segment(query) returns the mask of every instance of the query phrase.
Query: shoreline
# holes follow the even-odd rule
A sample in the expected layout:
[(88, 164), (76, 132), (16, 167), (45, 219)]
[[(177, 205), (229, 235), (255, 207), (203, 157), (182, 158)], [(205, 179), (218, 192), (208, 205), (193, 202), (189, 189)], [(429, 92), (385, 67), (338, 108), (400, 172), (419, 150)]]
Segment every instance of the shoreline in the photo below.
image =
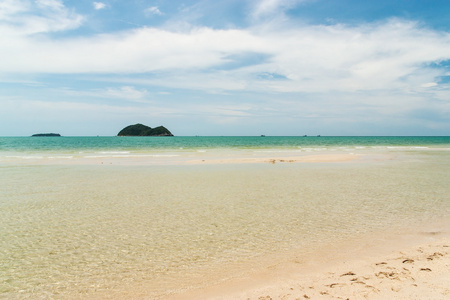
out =
[(261, 163), (265, 164), (286, 163), (337, 163), (361, 160), (385, 160), (390, 159), (391, 155), (384, 153), (361, 154), (344, 152), (340, 153), (325, 151), (322, 153), (296, 153), (292, 152), (280, 153), (267, 153), (255, 155), (251, 153), (242, 153), (230, 151), (223, 153), (197, 153), (189, 155), (138, 155), (132, 156), (122, 155), (108, 156), (102, 157), (96, 156), (74, 157), (61, 156), (45, 157), (34, 157), (20, 158), (12, 157), (8, 160), (0, 161), (0, 165), (10, 165), (14, 166), (23, 165), (87, 165), (91, 166), (100, 165), (133, 166), (171, 165), (171, 166), (194, 165), (247, 164), (256, 164)]
[(340, 242), (328, 249), (321, 249), (316, 253), (299, 258), (293, 252), (290, 257), (271, 264), (263, 270), (251, 274), (244, 278), (234, 278), (211, 286), (189, 290), (163, 297), (161, 299), (187, 300), (200, 299), (220, 300), (243, 299), (254, 300), (297, 299), (447, 299), (450, 295), (450, 222), (444, 220), (441, 224), (426, 227), (419, 231), (406, 233), (381, 232), (370, 234), (362, 239), (358, 238)]
[(124, 143), (102, 144), (98, 145), (91, 141), (91, 147), (80, 147), (81, 140), (73, 144), (53, 145), (39, 144), (16, 148), (14, 143), (6, 144), (6, 148), (0, 152), (0, 166), (31, 165), (121, 165), (126, 166), (179, 165), (216, 164), (282, 163), (302, 163), (363, 161), (388, 160), (407, 155), (418, 155), (450, 151), (448, 144), (395, 144), (383, 143), (379, 144), (363, 143), (359, 144), (347, 140), (349, 144), (341, 143), (331, 140), (325, 143), (288, 144), (289, 140), (284, 144), (257, 144), (253, 142), (233, 144), (230, 140), (228, 145), (221, 142), (211, 145), (205, 142), (196, 144), (185, 141), (188, 145), (182, 144), (165, 145), (161, 144), (145, 144), (138, 143), (134, 146)]

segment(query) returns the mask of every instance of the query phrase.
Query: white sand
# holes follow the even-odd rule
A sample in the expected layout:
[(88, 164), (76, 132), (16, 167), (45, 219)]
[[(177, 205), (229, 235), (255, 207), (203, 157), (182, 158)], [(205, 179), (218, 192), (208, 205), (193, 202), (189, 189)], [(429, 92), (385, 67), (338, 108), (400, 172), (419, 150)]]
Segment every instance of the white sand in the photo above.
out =
[[(450, 299), (450, 236), (448, 232), (428, 232), (418, 239), (429, 241), (418, 246), (414, 241), (409, 240), (395, 241), (390, 245), (380, 245), (369, 248), (363, 246), (359, 249), (354, 249), (355, 245), (338, 245), (336, 250), (341, 250), (333, 255), (333, 251), (323, 250), (323, 257), (319, 252), (315, 260), (304, 263), (299, 261), (297, 267), (282, 264), (272, 266), (263, 274), (259, 274), (247, 279), (232, 281), (212, 287), (200, 290), (196, 290), (168, 298), (173, 299), (256, 299), (260, 300), (281, 299)], [(390, 237), (382, 242), (388, 242)]]

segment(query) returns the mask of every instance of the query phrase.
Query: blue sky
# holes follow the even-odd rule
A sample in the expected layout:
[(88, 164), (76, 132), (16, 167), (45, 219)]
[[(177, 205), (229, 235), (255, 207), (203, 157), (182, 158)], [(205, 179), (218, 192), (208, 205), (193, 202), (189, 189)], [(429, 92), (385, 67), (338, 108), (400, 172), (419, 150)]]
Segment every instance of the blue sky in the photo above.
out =
[(125, 126), (139, 122), (152, 127), (164, 125), (176, 135), (405, 135), (450, 135), (450, 1), (385, 0), (371, 1), (349, 0), (229, 0), (225, 1), (95, 0), (0, 0), (0, 136), (25, 136), (41, 132), (57, 132), (67, 136), (114, 135)]

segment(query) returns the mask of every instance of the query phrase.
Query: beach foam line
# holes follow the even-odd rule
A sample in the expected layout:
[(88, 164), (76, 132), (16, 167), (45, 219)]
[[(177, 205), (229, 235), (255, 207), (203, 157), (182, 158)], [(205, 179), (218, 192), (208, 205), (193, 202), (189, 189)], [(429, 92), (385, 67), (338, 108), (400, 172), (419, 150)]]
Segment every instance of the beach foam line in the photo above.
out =
[(97, 152), (95, 153), (104, 154), (130, 154), (130, 152), (128, 151), (100, 151), (102, 152)]
[(231, 152), (204, 153), (166, 154), (138, 154), (106, 155), (90, 154), (76, 155), (71, 157), (67, 156), (37, 157), (38, 156), (26, 157), (8, 158), (3, 163), (44, 164), (96, 165), (105, 164), (121, 165), (125, 166), (130, 165), (186, 165), (207, 164), (211, 165), (218, 164), (253, 164), (314, 163), (338, 163), (349, 162), (363, 159), (366, 161), (392, 159), (391, 155), (375, 153), (369, 154), (364, 154), (349, 152), (344, 153), (340, 152), (331, 152), (315, 153), (305, 152), (301, 153), (296, 152), (284, 153), (264, 153), (256, 154), (252, 152), (247, 153), (229, 151)]
[(121, 155), (85, 155), (80, 158), (149, 158), (147, 157), (154, 158), (163, 158), (167, 157), (167, 158), (180, 156), (181, 155), (173, 154), (125, 154)]
[(25, 156), (27, 155), (21, 156), (18, 155), (14, 156), (5, 156), (6, 158), (21, 159), (27, 160), (36, 159), (43, 159), (46, 157), (42, 156)]

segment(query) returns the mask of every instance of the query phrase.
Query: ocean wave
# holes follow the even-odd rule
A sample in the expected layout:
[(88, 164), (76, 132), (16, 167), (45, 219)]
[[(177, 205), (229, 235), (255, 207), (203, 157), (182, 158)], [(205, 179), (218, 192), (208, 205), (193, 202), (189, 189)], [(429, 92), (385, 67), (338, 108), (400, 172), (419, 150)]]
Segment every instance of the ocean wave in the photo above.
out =
[(5, 156), (6, 158), (21, 159), (26, 159), (24, 160), (33, 159), (43, 159), (46, 157), (42, 156)]
[(171, 154), (135, 154), (125, 155), (127, 154), (122, 155), (118, 155), (114, 154), (116, 155), (86, 155), (81, 157), (86, 158), (138, 158), (151, 157), (155, 158), (162, 157), (176, 157), (181, 155)]
[(113, 154), (111, 155), (118, 154), (129, 154), (132, 152), (126, 151), (100, 151), (102, 152), (97, 152), (95, 153), (102, 154)]

